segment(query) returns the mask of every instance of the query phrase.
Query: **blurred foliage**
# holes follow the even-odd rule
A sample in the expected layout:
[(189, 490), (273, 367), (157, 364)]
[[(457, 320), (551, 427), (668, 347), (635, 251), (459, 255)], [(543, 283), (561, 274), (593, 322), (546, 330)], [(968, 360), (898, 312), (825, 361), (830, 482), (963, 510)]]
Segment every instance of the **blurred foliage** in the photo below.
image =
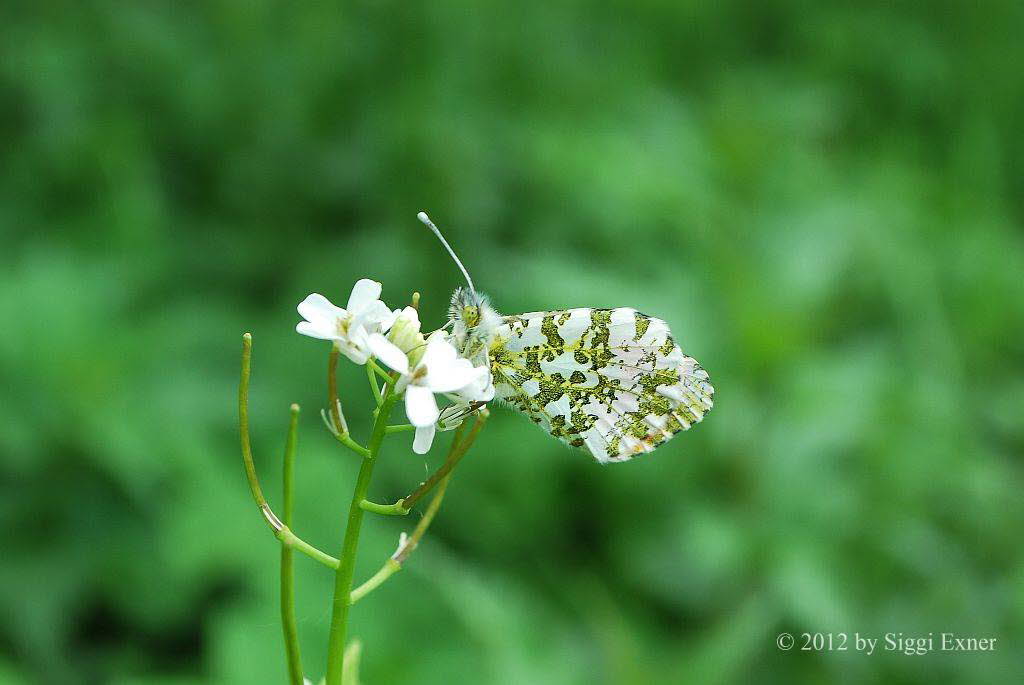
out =
[[(685, 350), (707, 366), (718, 391), (710, 419), (649, 458), (600, 468), (501, 408), (455, 477), (444, 508), (408, 568), (353, 611), (366, 683), (621, 683), (1020, 682), (1024, 675), (1024, 477), (1024, 142), (1023, 7), (1014, 0), (928, 4), (771, 2), (365, 3), (15, 3), (0, 8), (0, 302), (3, 423), (0, 427), (0, 683), (282, 683), (285, 676), (276, 593), (278, 551), (247, 494), (237, 447), (235, 397), (241, 332), (254, 332), (253, 426), (264, 489), (277, 501), (288, 403), (303, 404), (297, 472), (297, 529), (335, 554), (356, 466), (319, 425), (327, 347), (294, 334), (295, 304), (313, 290), (343, 302), (354, 279), (373, 275), (396, 306), (421, 289), (425, 321), (439, 324), (458, 273), (414, 215), (427, 208), (501, 311), (630, 305), (668, 320)], [(993, 653), (936, 655), (779, 652), (778, 632), (954, 633), (999, 639)], [(297, 558), (299, 631), (310, 676), (320, 678), (329, 619), (330, 574)], [(413, 456), (404, 435), (390, 441), (372, 489), (377, 501), (394, 500), (441, 460)], [(368, 518), (356, 580), (376, 569), (411, 521)], [(353, 426), (367, 423), (362, 370), (346, 368), (343, 383)]]

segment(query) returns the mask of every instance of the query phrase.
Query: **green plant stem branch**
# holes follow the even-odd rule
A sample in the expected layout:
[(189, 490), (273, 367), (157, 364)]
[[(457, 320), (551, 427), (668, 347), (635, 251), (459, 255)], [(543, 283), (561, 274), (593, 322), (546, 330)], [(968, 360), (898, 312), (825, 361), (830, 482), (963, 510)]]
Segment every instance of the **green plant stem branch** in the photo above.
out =
[[(402, 569), (403, 565), (428, 529), (440, 506), (451, 478), (451, 468), (440, 479), (435, 492), (422, 518), (414, 529), (412, 534), (402, 542), (398, 550), (382, 566), (373, 576), (351, 592), (351, 600), (353, 604), (361, 599), (381, 585), (393, 575)], [(464, 453), (469, 449), (487, 418), (487, 414), (481, 414), (465, 440), (461, 440), (463, 431), (462, 425), (457, 431), (453, 439), (446, 462), (451, 463), (455, 455)], [(399, 507), (403, 504), (401, 500), (393, 506)]]
[(385, 562), (383, 566), (371, 577), (351, 592), (350, 599), (352, 604), (357, 602), (382, 584), (393, 575), (402, 569), (401, 564), (392, 558), (388, 558)]
[(366, 367), (368, 379), (374, 399), (375, 403), (378, 407), (381, 405), (382, 400), (376, 372), (371, 365), (372, 361), (368, 361)]
[(400, 502), (392, 504), (384, 505), (372, 502), (365, 499), (360, 502), (359, 506), (364, 510), (374, 513), (385, 515), (407, 515), (410, 510), (403, 507)]
[(346, 447), (362, 457), (365, 458), (369, 455), (369, 450), (352, 439), (348, 433), (340, 433), (335, 436), (338, 441)]
[(276, 531), (275, 535), (283, 545), (296, 550), (306, 555), (316, 561), (332, 569), (336, 570), (340, 563), (338, 559), (322, 551), (298, 537), (285, 525), (280, 531)]
[(381, 585), (393, 575), (402, 569), (402, 565), (406, 561), (418, 544), (429, 527), (439, 508), (451, 478), (450, 474), (442, 478), (427, 509), (411, 535), (405, 539), (399, 548), (370, 579), (351, 592), (351, 600), (353, 604), (361, 599)]
[[(294, 606), (294, 584), (293, 553), (291, 546), (282, 544), (280, 554), (281, 561), (280, 582), (281, 611), (283, 631), (289, 676), (292, 685), (303, 685), (303, 675)], [(290, 409), (291, 413), (284, 455), (283, 472), (283, 523), (287, 526), (292, 526), (293, 506), (293, 474), (298, 420), (300, 409), (297, 404), (292, 404)]]
[(451, 478), (451, 473), (441, 480), (434, 495), (423, 516), (410, 536), (392, 558), (396, 562), (400, 565), (405, 562), (417, 546), (429, 527), (440, 506)]
[(399, 424), (397, 425), (390, 425), (386, 427), (386, 433), (390, 434), (411, 431), (416, 429), (416, 426), (409, 424)]
[(364, 511), (360, 506), (368, 491), (375, 462), (385, 435), (388, 418), (398, 397), (393, 391), (394, 380), (390, 378), (384, 388), (382, 402), (374, 421), (371, 437), (368, 445), (369, 453), (362, 461), (349, 509), (348, 520), (335, 580), (332, 617), (328, 645), (328, 657), (326, 685), (342, 685), (345, 641), (350, 604), (350, 595), (358, 543)]
[(390, 374), (386, 370), (381, 368), (372, 358), (367, 361), (367, 367), (372, 370), (377, 374), (386, 382), (390, 382), (392, 378)]
[(248, 395), (251, 353), (251, 335), (247, 332), (243, 337), (243, 344), (240, 385), (239, 390), (239, 420), (241, 447), (246, 474), (253, 497), (265, 520), (278, 540), (284, 545), (293, 548), (334, 569), (338, 567), (338, 560), (307, 543), (292, 532), (277, 516), (271, 509), (263, 496), (255, 469), (251, 448), (248, 423)]
[(256, 472), (251, 447), (248, 416), (248, 396), (252, 342), (251, 334), (246, 332), (243, 336), (243, 343), (239, 392), (239, 429), (242, 455), (247, 478), (253, 498), (269, 526), (274, 530), (275, 534), (285, 526), (270, 508), (262, 492)]
[(403, 508), (410, 509), (425, 495), (452, 471), (472, 445), (489, 416), (487, 408), (482, 408), (477, 417), (465, 440), (459, 441), (459, 433), (455, 439), (444, 464), (424, 482), (410, 494), (398, 502)]

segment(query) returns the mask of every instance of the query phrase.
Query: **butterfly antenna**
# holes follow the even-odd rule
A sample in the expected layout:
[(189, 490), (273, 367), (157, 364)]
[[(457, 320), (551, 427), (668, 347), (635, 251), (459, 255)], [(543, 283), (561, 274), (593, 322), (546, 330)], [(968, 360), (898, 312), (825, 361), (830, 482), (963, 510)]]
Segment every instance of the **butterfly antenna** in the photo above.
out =
[(471, 291), (475, 293), (475, 288), (468, 272), (449, 244), (439, 230), (426, 214), (422, 211), (417, 214), (417, 218), (433, 232), (443, 245), (462, 273)]

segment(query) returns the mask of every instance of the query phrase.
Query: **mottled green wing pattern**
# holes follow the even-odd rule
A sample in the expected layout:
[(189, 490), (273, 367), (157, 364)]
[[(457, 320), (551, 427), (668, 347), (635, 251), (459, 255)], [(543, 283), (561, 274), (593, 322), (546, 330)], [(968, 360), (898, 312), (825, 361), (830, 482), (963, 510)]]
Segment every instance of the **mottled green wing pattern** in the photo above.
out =
[(558, 311), (530, 313), (505, 317), (491, 342), (490, 357), (497, 397), (520, 409), (551, 434), (573, 446), (586, 448), (600, 462), (625, 461), (637, 454), (647, 452), (699, 421), (711, 409), (714, 390), (705, 371), (694, 359), (685, 355), (674, 341), (666, 323), (629, 308), (603, 309), (582, 308)]

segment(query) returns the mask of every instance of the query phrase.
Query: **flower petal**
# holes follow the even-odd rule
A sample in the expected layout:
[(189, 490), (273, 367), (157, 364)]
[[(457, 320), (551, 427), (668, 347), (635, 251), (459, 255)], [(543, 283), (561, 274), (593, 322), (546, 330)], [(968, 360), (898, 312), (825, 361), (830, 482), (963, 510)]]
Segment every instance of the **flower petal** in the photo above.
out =
[(298, 313), (306, 320), (314, 323), (321, 322), (330, 323), (333, 328), (334, 320), (345, 312), (333, 304), (325, 297), (318, 293), (312, 293), (306, 297), (303, 301), (298, 304), (297, 309)]
[(427, 336), (426, 340), (428, 344), (435, 340), (448, 341), (449, 337), (444, 329), (437, 329), (432, 332)]
[[(379, 324), (382, 331), (385, 332), (391, 329), (401, 314), (400, 310), (395, 310), (379, 318)], [(381, 303), (387, 310), (387, 306), (382, 302)]]
[(301, 334), (320, 339), (331, 340), (337, 337), (334, 332), (330, 327), (309, 322), (310, 321), (301, 321), (296, 326), (296, 331)]
[(436, 430), (434, 424), (430, 424), (429, 426), (419, 427), (416, 428), (413, 444), (413, 451), (417, 454), (426, 454), (430, 448), (435, 435)]
[(407, 387), (405, 395), (406, 413), (410, 423), (418, 427), (432, 426), (436, 421), (439, 415), (439, 411), (433, 393), (427, 388), (411, 384)]
[(409, 384), (411, 377), (407, 374), (402, 374), (397, 380), (394, 387), (394, 391), (396, 394), (400, 394), (404, 393), (405, 389)]
[(370, 349), (376, 357), (388, 366), (404, 375), (409, 371), (408, 359), (405, 353), (379, 333), (375, 333), (369, 336), (368, 343)]
[(338, 344), (338, 348), (341, 353), (354, 363), (358, 365), (365, 365), (371, 355), (370, 351), (364, 347), (344, 342)]
[(368, 279), (360, 279), (353, 287), (347, 306), (348, 311), (358, 315), (365, 309), (375, 301), (379, 299), (382, 289), (381, 283)]
[(444, 368), (456, 360), (457, 356), (457, 351), (446, 339), (432, 335), (428, 341), (426, 349), (420, 362), (428, 367), (428, 371), (433, 368)]
[(486, 379), (486, 384), (478, 388), (474, 397), (474, 401), (489, 402), (494, 399), (496, 391), (492, 378), (488, 376)]
[(489, 402), (494, 398), (495, 392), (492, 375), (488, 374), (450, 395), (455, 400), (462, 403), (481, 402)]
[(396, 317), (386, 304), (379, 300), (374, 300), (361, 310), (357, 317), (357, 321), (364, 325), (370, 330), (376, 332), (385, 332), (392, 326)]
[(418, 315), (418, 311), (415, 307), (407, 306), (401, 310), (395, 310), (394, 314), (396, 319), (400, 316), (410, 322), (410, 324), (415, 326), (418, 331), (421, 323)]
[(474, 368), (469, 360), (460, 359), (444, 367), (433, 367), (427, 366), (428, 374), (426, 385), (434, 392), (454, 392), (480, 380), (487, 375), (487, 368), (482, 366)]

